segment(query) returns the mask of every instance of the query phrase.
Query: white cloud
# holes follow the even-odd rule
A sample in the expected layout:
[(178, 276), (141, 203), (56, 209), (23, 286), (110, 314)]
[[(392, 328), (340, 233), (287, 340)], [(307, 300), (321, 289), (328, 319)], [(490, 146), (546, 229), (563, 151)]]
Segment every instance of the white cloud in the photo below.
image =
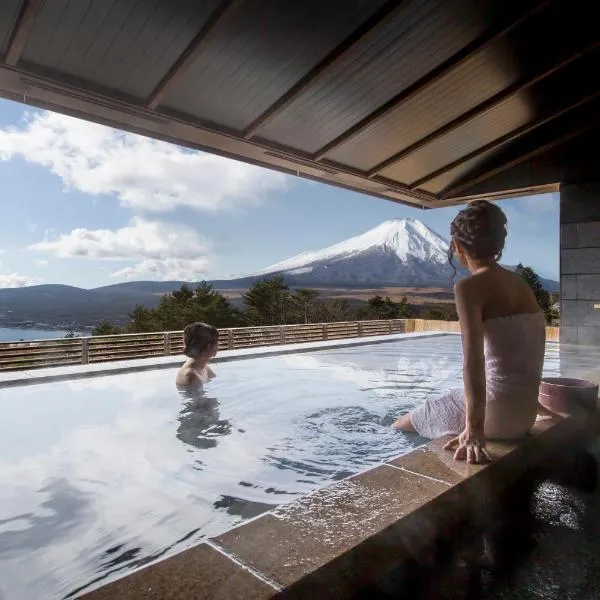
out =
[(266, 194), (283, 188), (286, 184), (286, 176), (276, 172), (201, 152), (189, 151), (173, 145), (46, 111), (29, 114), (22, 127), (0, 129), (0, 160), (7, 161), (18, 156), (29, 162), (49, 168), (54, 174), (61, 178), (65, 186), (91, 195), (108, 194), (117, 196), (122, 204), (136, 211), (165, 211), (184, 206), (213, 212), (230, 210), (242, 206), (261, 202)]
[(48, 239), (28, 246), (28, 250), (51, 253), (62, 258), (82, 257), (91, 259), (136, 261), (133, 265), (116, 271), (113, 276), (123, 278), (138, 278), (142, 276), (162, 280), (180, 279), (191, 280), (197, 279), (205, 273), (210, 262), (211, 244), (192, 229), (185, 226), (164, 222), (150, 221), (136, 216), (128, 226), (115, 230), (103, 229), (93, 230), (82, 228), (75, 229), (52, 240)]
[(48, 261), (43, 259), (38, 259), (40, 260), (36, 260), (35, 263), (37, 266), (44, 267), (48, 266), (49, 262)]
[(15, 288), (24, 287), (37, 284), (43, 281), (39, 278), (35, 277), (30, 277), (22, 275), (16, 273), (6, 274), (0, 274), (0, 288)]
[(111, 277), (129, 279), (174, 280), (192, 281), (201, 278), (206, 272), (209, 262), (207, 258), (202, 257), (195, 259), (146, 259), (141, 261), (130, 267), (127, 267), (111, 273)]

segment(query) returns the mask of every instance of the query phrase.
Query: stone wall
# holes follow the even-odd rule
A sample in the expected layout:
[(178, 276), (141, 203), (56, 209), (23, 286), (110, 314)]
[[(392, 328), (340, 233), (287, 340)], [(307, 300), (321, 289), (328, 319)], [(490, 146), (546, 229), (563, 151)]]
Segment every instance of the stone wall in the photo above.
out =
[(560, 341), (564, 344), (574, 344), (592, 346), (600, 346), (600, 182), (561, 186), (560, 210), (561, 268), (561, 318)]

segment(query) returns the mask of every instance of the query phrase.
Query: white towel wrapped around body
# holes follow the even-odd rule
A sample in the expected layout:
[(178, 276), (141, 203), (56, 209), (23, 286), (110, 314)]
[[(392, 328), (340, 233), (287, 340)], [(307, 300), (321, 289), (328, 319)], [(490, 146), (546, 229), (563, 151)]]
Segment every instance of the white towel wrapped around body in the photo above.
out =
[[(539, 390), (543, 367), (545, 347), (545, 319), (543, 313), (536, 312), (486, 320), (484, 324), (484, 336), (486, 383), (486, 402), (485, 435), (491, 439), (513, 439), (526, 435), (536, 420)], [(465, 428), (465, 404), (464, 389), (454, 389), (440, 396), (428, 399), (410, 414), (411, 421), (415, 429), (420, 435), (431, 439), (450, 434), (457, 435)]]

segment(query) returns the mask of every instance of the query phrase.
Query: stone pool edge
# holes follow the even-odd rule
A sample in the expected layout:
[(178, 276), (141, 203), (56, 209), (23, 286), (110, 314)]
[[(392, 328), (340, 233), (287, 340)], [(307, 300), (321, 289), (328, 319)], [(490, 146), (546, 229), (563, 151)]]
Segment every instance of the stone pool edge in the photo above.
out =
[[(488, 442), (495, 461), (490, 465), (481, 466), (455, 462), (451, 453), (443, 450), (445, 439), (433, 440), (408, 453), (391, 459), (262, 514), (202, 543), (135, 571), (81, 596), (87, 600), (159, 600), (167, 593), (172, 600), (212, 599), (328, 597), (335, 598), (350, 597), (357, 587), (374, 583), (405, 558), (419, 556), (434, 539), (459, 525), (466, 511), (492, 498), (532, 467), (552, 455), (560, 444), (584, 437), (590, 441), (598, 435), (599, 422), (598, 413), (592, 418), (540, 419), (529, 437), (515, 442)], [(207, 575), (209, 563), (219, 562), (219, 568)]]
[[(182, 355), (159, 357), (83, 365), (63, 366), (31, 370), (0, 372), (0, 389), (4, 388), (102, 376), (124, 374), (153, 370), (173, 368), (180, 365), (186, 357)], [(348, 338), (315, 342), (257, 347), (222, 351), (213, 359), (213, 363), (225, 362), (308, 352), (332, 350), (342, 348), (387, 343), (413, 339), (461, 335), (453, 332), (420, 332), (418, 333), (390, 334), (357, 338)]]

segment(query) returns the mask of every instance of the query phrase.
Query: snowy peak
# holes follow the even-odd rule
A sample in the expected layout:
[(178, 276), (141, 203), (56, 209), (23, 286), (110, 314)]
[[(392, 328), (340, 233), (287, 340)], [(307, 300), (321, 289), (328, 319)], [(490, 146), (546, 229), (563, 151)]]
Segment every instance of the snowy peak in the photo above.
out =
[(348, 259), (361, 255), (375, 252), (395, 255), (402, 262), (414, 261), (432, 263), (440, 265), (447, 263), (447, 254), (448, 242), (417, 219), (408, 218), (389, 220), (362, 234), (321, 250), (305, 252), (269, 267), (255, 274), (260, 275), (281, 272), (286, 272), (293, 275), (309, 272), (314, 265)]
[(447, 254), (448, 242), (430, 229), (420, 221), (415, 219), (388, 220), (380, 225), (360, 236), (372, 242), (371, 246), (382, 246), (394, 251), (401, 260), (405, 261), (411, 258), (427, 261), (443, 262), (447, 261)]

